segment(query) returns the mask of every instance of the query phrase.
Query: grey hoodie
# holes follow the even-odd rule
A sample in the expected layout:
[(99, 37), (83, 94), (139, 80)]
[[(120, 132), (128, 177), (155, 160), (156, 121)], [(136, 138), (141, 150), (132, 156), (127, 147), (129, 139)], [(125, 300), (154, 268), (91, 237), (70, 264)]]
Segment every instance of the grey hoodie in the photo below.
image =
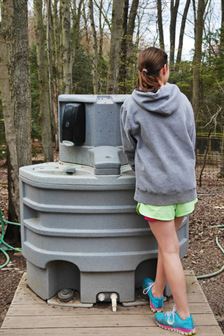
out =
[(129, 162), (136, 175), (136, 186), (134, 198), (137, 201), (145, 204), (158, 205), (168, 205), (187, 202), (194, 200), (196, 196), (195, 159), (195, 126), (193, 110), (190, 103), (187, 98), (179, 89), (176, 85), (168, 83), (159, 89), (156, 93), (150, 92), (143, 92), (136, 90), (126, 99), (121, 108), (121, 132), (123, 147)]

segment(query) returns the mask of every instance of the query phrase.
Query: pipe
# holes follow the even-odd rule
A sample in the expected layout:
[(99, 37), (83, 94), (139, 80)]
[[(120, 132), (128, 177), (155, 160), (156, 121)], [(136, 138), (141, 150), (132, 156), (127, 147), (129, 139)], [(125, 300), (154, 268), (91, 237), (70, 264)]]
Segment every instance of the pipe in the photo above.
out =
[(116, 293), (112, 293), (110, 296), (110, 297), (112, 304), (112, 311), (115, 312), (117, 311), (117, 303), (118, 295)]

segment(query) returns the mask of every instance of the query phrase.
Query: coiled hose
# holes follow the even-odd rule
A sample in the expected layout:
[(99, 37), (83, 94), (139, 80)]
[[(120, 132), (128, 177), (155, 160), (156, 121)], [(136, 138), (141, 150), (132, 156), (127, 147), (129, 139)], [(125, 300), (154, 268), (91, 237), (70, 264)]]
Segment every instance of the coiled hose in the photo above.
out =
[(5, 219), (1, 210), (0, 211), (0, 224), (1, 228), (0, 245), (0, 253), (2, 253), (4, 255), (5, 259), (3, 263), (1, 264), (0, 265), (0, 270), (7, 266), (10, 261), (10, 257), (9, 256), (8, 251), (13, 251), (20, 252), (21, 250), (21, 248), (16, 248), (5, 242), (4, 238), (6, 230), (6, 226), (8, 225), (12, 225), (20, 227), (20, 223), (17, 223), (9, 221)]
[[(220, 269), (214, 272), (206, 274), (196, 276), (197, 279), (205, 279), (218, 275), (222, 272), (224, 271), (224, 264)], [(216, 240), (215, 240), (217, 245), (223, 254), (224, 254), (224, 249), (221, 245), (219, 241), (217, 236), (216, 235)], [(224, 225), (218, 225), (216, 226), (212, 226), (214, 227), (221, 228), (219, 229), (224, 230)]]

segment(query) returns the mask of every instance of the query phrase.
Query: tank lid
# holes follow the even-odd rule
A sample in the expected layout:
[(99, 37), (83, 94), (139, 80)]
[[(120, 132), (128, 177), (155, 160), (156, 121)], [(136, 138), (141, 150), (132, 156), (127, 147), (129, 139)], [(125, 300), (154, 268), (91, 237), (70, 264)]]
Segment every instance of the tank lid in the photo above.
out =
[(63, 95), (59, 95), (58, 100), (60, 102), (78, 102), (89, 103), (108, 104), (119, 103), (123, 103), (124, 101), (128, 96), (129, 95), (116, 94), (118, 95), (97, 95), (85, 94), (81, 95), (75, 94), (61, 94)]

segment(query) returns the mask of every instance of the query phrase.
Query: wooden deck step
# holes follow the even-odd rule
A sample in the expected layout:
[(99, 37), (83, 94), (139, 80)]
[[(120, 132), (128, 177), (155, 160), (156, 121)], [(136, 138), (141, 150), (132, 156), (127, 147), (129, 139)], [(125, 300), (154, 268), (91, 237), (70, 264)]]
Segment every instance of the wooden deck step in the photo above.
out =
[[(70, 336), (151, 336), (163, 336), (174, 335), (174, 333), (166, 331), (155, 326), (153, 315), (149, 310), (148, 306), (125, 307), (118, 305), (117, 313), (113, 313), (109, 304), (97, 304), (92, 308), (76, 308), (56, 306), (50, 306), (29, 289), (26, 283), (26, 274), (24, 274), (21, 280), (7, 314), (0, 330), (0, 336)], [(185, 271), (186, 276), (189, 305), (197, 327), (197, 336), (219, 336), (223, 335), (221, 330), (207, 301), (202, 289), (192, 271)], [(167, 309), (172, 308), (172, 300), (166, 303)]]

